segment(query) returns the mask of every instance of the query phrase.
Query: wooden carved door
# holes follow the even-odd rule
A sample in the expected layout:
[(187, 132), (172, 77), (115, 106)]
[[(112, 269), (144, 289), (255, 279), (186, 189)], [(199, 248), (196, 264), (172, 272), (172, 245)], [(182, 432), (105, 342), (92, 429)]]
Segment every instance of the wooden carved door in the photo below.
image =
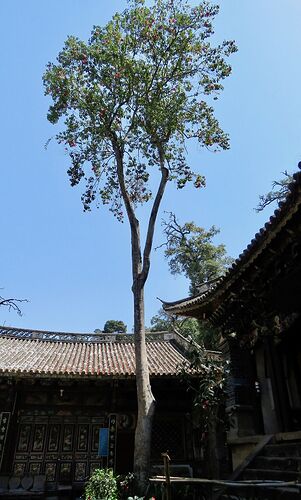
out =
[(70, 417), (25, 415), (20, 417), (19, 421), (17, 442), (14, 456), (13, 473), (17, 475), (22, 475), (26, 473), (35, 474), (45, 474), (48, 482), (59, 482), (63, 483), (82, 482), (89, 476), (94, 469), (106, 466), (106, 458), (98, 457), (99, 435), (100, 428), (105, 427), (106, 422), (104, 417)]

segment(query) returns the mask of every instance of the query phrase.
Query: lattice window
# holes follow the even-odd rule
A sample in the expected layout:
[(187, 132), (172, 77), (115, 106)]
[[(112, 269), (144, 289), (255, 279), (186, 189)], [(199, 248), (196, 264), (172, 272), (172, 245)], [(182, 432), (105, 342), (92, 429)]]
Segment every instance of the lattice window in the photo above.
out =
[(172, 459), (181, 460), (185, 459), (185, 450), (184, 427), (183, 419), (180, 417), (169, 418), (159, 417), (154, 422), (152, 434), (152, 458), (156, 460), (161, 460), (161, 453), (168, 451)]

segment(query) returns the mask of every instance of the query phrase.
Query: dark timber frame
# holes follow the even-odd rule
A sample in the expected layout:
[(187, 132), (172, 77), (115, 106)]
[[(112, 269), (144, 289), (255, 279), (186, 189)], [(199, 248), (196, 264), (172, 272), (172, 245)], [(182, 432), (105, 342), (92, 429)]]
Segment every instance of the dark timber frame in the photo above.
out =
[(229, 381), (228, 413), (231, 417), (232, 426), (228, 434), (229, 443), (246, 442), (248, 436), (286, 432), (301, 431), (301, 345), (300, 338), (301, 316), (301, 172), (297, 172), (289, 188), (288, 196), (235, 262), (224, 277), (214, 283), (209, 283), (200, 295), (170, 303), (164, 303), (164, 308), (168, 313), (183, 316), (192, 316), (209, 322), (221, 330), (221, 347), (231, 362), (231, 373)]

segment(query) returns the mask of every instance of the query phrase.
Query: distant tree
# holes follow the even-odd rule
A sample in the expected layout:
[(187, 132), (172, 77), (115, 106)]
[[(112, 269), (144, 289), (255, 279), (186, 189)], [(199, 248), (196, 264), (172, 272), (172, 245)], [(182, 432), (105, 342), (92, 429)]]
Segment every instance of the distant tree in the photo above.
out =
[(152, 332), (169, 331), (173, 330), (171, 317), (162, 309), (160, 309), (156, 315), (151, 318), (150, 323), (149, 331)]
[(220, 277), (224, 274), (233, 261), (226, 253), (225, 244), (214, 245), (212, 241), (215, 236), (219, 233), (219, 229), (213, 226), (208, 230), (198, 226), (193, 222), (187, 222), (181, 225), (177, 219), (174, 213), (170, 212), (168, 221), (162, 221), (165, 241), (161, 246), (165, 246), (165, 256), (168, 260), (169, 268), (172, 274), (183, 274), (190, 280), (190, 294), (195, 295), (199, 293), (201, 286), (208, 284)]
[(190, 318), (180, 319), (175, 316), (171, 316), (165, 312), (163, 308), (161, 308), (156, 315), (151, 318), (149, 331), (153, 332), (166, 331), (174, 331), (181, 334), (186, 337), (191, 336), (195, 338), (199, 330), (198, 327), (198, 322), (195, 318)]
[(151, 332), (157, 332), (162, 331), (175, 332), (180, 334), (186, 338), (195, 342), (201, 347), (208, 349), (218, 349), (218, 340), (219, 336), (218, 331), (205, 322), (197, 320), (196, 318), (180, 318), (175, 315), (169, 315), (161, 308), (156, 315), (151, 318), (149, 330)]
[[(167, 329), (176, 331), (185, 337), (191, 342), (192, 348), (190, 352), (191, 358), (190, 367), (194, 373), (193, 378), (185, 366), (183, 370), (183, 378), (193, 395), (194, 406), (198, 408), (199, 427), (202, 428), (206, 443), (206, 454), (207, 472), (214, 477), (218, 474), (219, 466), (216, 453), (217, 442), (216, 438), (219, 421), (219, 414), (224, 402), (227, 373), (227, 364), (217, 355), (209, 351), (219, 350), (220, 332), (206, 321), (202, 321), (191, 317), (182, 318), (168, 314), (162, 309), (151, 321), (153, 329), (163, 321)], [(161, 246), (165, 247), (165, 256), (168, 260), (170, 270), (172, 274), (184, 274), (190, 281), (189, 291), (191, 295), (207, 292), (221, 276), (225, 274), (233, 259), (227, 256), (225, 245), (214, 245), (213, 239), (220, 231), (213, 225), (208, 231), (192, 222), (188, 222), (181, 225), (173, 212), (169, 214), (168, 220), (163, 222), (165, 241)]]
[[(183, 274), (188, 278), (190, 283), (189, 290), (191, 295), (196, 295), (199, 293), (208, 291), (217, 279), (222, 276), (233, 261), (233, 259), (226, 255), (226, 249), (224, 244), (214, 245), (212, 240), (220, 232), (214, 225), (208, 230), (198, 226), (193, 222), (187, 222), (181, 225), (174, 213), (169, 212), (168, 220), (163, 220), (162, 223), (165, 240), (160, 247), (165, 247), (165, 256), (168, 260), (169, 268), (172, 274)], [(175, 316), (168, 315), (162, 308), (151, 320), (150, 331), (167, 330), (173, 330), (185, 336), (191, 338), (200, 345), (209, 349), (216, 349), (218, 342), (218, 332), (206, 323), (193, 318), (179, 318)]]
[[(88, 44), (72, 36), (68, 38), (54, 65), (50, 62), (44, 75), (45, 93), (52, 97), (53, 103), (49, 108), (48, 119), (52, 124), (64, 117), (64, 130), (57, 135), (57, 140), (64, 144), (72, 162), (68, 172), (73, 186), (84, 180), (86, 185), (82, 198), (85, 210), (89, 210), (92, 202), (97, 198), (102, 204), (107, 204), (118, 220), (123, 220), (125, 211), (131, 230), (132, 270), (132, 287), (134, 303), (134, 321), (138, 414), (135, 438), (134, 469), (140, 486), (146, 481), (150, 462), (150, 441), (155, 402), (150, 383), (146, 353), (144, 315), (144, 287), (150, 271), (150, 258), (157, 215), (168, 181), (174, 181), (179, 190), (191, 181), (197, 189), (204, 185), (204, 176), (193, 173), (186, 160), (186, 141), (194, 138), (200, 145), (215, 151), (229, 148), (228, 136), (223, 131), (214, 115), (212, 104), (222, 89), (222, 80), (229, 76), (231, 69), (225, 58), (237, 50), (233, 41), (225, 41), (214, 47), (209, 39), (213, 34), (212, 20), (218, 12), (218, 7), (204, 0), (192, 7), (186, 0), (156, 0), (148, 7), (143, 0), (130, 0), (128, 9), (120, 14), (116, 13), (105, 27), (95, 26)], [(136, 206), (152, 200), (144, 248), (141, 244), (140, 227)], [(155, 193), (151, 192), (159, 173), (159, 180)], [(154, 182), (149, 183), (150, 173), (154, 173)]]
[(107, 320), (104, 326), (103, 331), (105, 333), (114, 333), (116, 332), (121, 333), (125, 333), (127, 329), (127, 327), (123, 321), (117, 320)]
[(287, 171), (282, 172), (284, 177), (282, 179), (273, 181), (272, 186), (272, 190), (265, 194), (259, 196), (259, 202), (257, 207), (255, 208), (256, 212), (262, 212), (266, 207), (275, 202), (279, 203), (282, 201), (284, 201), (289, 191), (288, 186), (293, 180), (293, 175), (288, 173)]

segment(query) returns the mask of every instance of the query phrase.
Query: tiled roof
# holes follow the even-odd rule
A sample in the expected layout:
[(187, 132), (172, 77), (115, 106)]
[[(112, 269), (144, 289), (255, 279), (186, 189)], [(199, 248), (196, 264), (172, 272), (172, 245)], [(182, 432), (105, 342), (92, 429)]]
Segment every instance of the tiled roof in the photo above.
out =
[[(0, 327), (0, 374), (20, 376), (30, 375), (35, 376), (102, 377), (127, 377), (135, 375), (135, 355), (133, 335), (93, 335), (71, 334), (52, 332), (41, 332), (4, 327)], [(176, 376), (183, 365), (187, 360), (184, 351), (181, 347), (185, 344), (185, 340), (176, 334), (151, 334), (147, 343), (147, 352), (151, 377), (164, 376)], [(66, 336), (72, 339), (66, 341)]]
[[(286, 200), (279, 203), (279, 207), (270, 218), (268, 222), (258, 232), (244, 251), (238, 257), (225, 275), (210, 285), (207, 290), (202, 292), (195, 296), (182, 299), (172, 302), (163, 301), (163, 309), (167, 312), (172, 314), (185, 315), (194, 315), (194, 311), (201, 306), (205, 306), (218, 296), (225, 292), (232, 284), (236, 280), (241, 276), (244, 271), (268, 246), (271, 242), (286, 225), (294, 215), (301, 208), (301, 172), (298, 172), (293, 175), (293, 181), (288, 188), (288, 194)], [(301, 170), (301, 161), (298, 166)]]

